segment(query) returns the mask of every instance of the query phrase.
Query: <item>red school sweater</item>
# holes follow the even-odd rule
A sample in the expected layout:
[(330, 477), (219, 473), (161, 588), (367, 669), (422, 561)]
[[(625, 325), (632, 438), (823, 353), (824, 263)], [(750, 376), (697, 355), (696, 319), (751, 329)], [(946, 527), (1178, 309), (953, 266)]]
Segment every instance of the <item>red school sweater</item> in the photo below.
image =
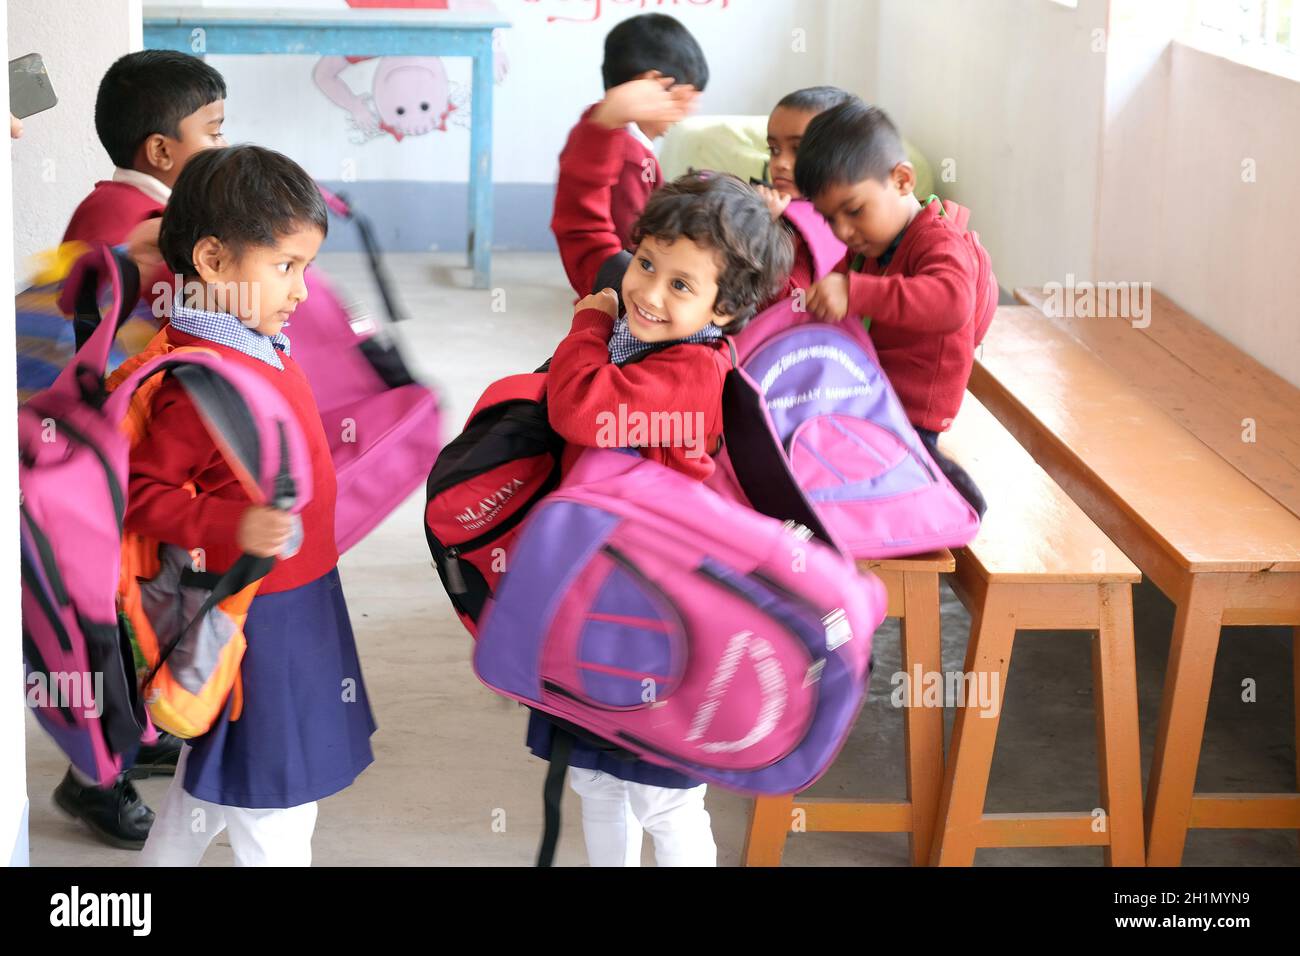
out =
[(876, 260), (867, 260), (860, 273), (848, 270), (854, 255), (851, 251), (836, 269), (848, 273), (849, 288), (848, 301), (849, 315), (870, 318), (870, 333), (883, 368), (900, 399), (914, 427), (945, 432), (956, 417), (971, 371), (975, 346), (981, 341), (997, 307), (998, 289), (987, 251), (980, 245), (976, 232), (966, 230), (970, 212), (955, 203), (934, 201), (923, 208), (906, 229), (890, 261), (882, 268)]
[[(615, 320), (599, 309), (586, 309), (575, 315), (570, 332), (554, 353), (547, 379), (547, 399), (550, 424), (569, 444), (562, 463), (565, 472), (583, 447), (623, 447), (631, 442), (640, 445), (640, 453), (696, 480), (705, 481), (715, 468), (710, 452), (716, 453), (722, 432), (722, 393), (724, 380), (731, 367), (728, 351), (713, 344), (684, 344), (657, 351), (638, 361), (621, 367), (610, 362), (608, 347)], [(634, 431), (639, 427), (644, 430), (644, 443)]]
[[(103, 242), (111, 246), (124, 243), (132, 230), (143, 221), (163, 214), (164, 205), (132, 184), (112, 181), (100, 181), (75, 210), (65, 231), (63, 241)], [(168, 282), (171, 272), (163, 263), (152, 276), (141, 276), (141, 298), (149, 300), (156, 282)]]
[(605, 261), (625, 249), (632, 250), (631, 233), (649, 198), (662, 179), (662, 172), (654, 153), (625, 129), (608, 129), (590, 120), (595, 105), (588, 108), (571, 132), (560, 156), (556, 196), (551, 225), (569, 281), (579, 298), (590, 294), (598, 271)]
[[(203, 547), (208, 571), (223, 573), (242, 554), (235, 540), (240, 517), (253, 503), (218, 450), (179, 383), (169, 378), (157, 389), (146, 435), (131, 451), (126, 530), (191, 550)], [(258, 593), (284, 592), (318, 579), (337, 565), (338, 555), (335, 538), (336, 479), (328, 445), (310, 387), (303, 372), (290, 356), (280, 353), (283, 371), (233, 349), (168, 328), (168, 342), (176, 346), (198, 346), (216, 351), (224, 360), (239, 364), (267, 378), (285, 398), (301, 424), (310, 455), (312, 498), (300, 514), (303, 533), (301, 548), (293, 557), (277, 560)], [(184, 485), (192, 481), (199, 493), (194, 498)]]

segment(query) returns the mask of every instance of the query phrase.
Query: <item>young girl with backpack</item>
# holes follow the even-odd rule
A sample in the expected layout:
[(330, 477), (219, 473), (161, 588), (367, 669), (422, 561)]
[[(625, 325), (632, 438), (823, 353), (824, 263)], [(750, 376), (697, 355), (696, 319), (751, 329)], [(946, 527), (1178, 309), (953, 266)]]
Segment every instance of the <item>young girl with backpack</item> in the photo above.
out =
[(201, 347), (266, 378), (295, 411), (309, 447), (312, 500), (295, 519), (273, 506), (254, 506), (177, 381), (165, 380), (154, 396), (147, 434), (132, 450), (125, 529), (200, 554), (206, 572), (222, 573), (243, 554), (279, 558), (257, 589), (243, 627), (248, 646), (240, 670), (242, 710), (234, 720), (234, 695), (209, 731), (187, 744), (142, 853), (145, 865), (196, 865), (217, 832), (228, 829), (237, 865), (309, 865), (318, 800), (348, 786), (373, 760), (369, 739), (375, 729), (339, 577), (335, 539), (335, 478), (326, 437), (307, 380), (291, 356), (289, 339), (282, 330), (307, 293), (302, 274), (314, 258), (327, 231), (327, 210), (313, 181), (299, 166), (278, 153), (252, 146), (208, 150), (190, 160), (176, 183), (160, 228), (159, 247), (166, 262), (186, 286), (171, 309), (168, 345)]

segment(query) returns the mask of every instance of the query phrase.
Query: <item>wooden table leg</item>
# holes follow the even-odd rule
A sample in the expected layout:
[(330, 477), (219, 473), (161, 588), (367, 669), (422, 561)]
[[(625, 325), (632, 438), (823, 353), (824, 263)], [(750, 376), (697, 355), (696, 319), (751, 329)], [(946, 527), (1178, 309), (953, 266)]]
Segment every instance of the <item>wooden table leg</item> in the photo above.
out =
[(1178, 602), (1162, 698), (1160, 715), (1146, 801), (1147, 861), (1149, 866), (1179, 866), (1187, 832), (1226, 593), (1227, 574), (1194, 574)]
[(478, 51), (473, 58), (472, 77), (471, 127), (468, 226), (469, 230), (468, 247), (469, 264), (473, 271), (473, 289), (488, 289), (490, 284), (490, 262), (493, 226), (492, 175), (492, 128), (494, 71), (492, 41), (489, 35), (481, 39)]
[[(1295, 721), (1296, 773), (1297, 791), (1300, 791), (1300, 626), (1293, 627), (1293, 697)], [(1297, 835), (1300, 843), (1300, 830)]]
[(1104, 852), (1105, 863), (1109, 866), (1143, 866), (1145, 862), (1137, 686), (1133, 626), (1131, 585), (1101, 586), (1099, 629), (1093, 640), (1092, 655), (1101, 798), (1109, 840)]
[(958, 706), (941, 791), (930, 864), (942, 866), (969, 866), (973, 864), (977, 843), (977, 832), (983, 813), (989, 775), (1006, 687), (1006, 680), (1016, 629), (1015, 608), (994, 586), (990, 586), (973, 625), (965, 663), (966, 675), (997, 675), (996, 712), (986, 717), (978, 706)]
[[(914, 688), (904, 709), (904, 740), (908, 799), (912, 805), (913, 823), (909, 837), (912, 865), (923, 866), (929, 863), (934, 828), (943, 776), (944, 714), (942, 705), (931, 707), (916, 704), (918, 688)], [(904, 672), (911, 681), (919, 671), (923, 675), (942, 672), (938, 574), (934, 573), (908, 573), (904, 572), (904, 614), (900, 621), (901, 659)]]
[(742, 857), (742, 865), (748, 867), (773, 867), (780, 866), (786, 841), (791, 827), (794, 800), (794, 795), (759, 797), (754, 799)]

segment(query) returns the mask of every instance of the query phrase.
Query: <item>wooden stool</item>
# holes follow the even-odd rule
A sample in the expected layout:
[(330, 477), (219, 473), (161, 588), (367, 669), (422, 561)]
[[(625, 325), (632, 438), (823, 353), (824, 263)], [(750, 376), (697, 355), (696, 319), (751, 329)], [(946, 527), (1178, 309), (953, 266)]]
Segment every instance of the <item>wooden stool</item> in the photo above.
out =
[[(1137, 569), (1082, 512), (981, 405), (968, 394), (953, 430), (944, 436), (943, 450), (969, 471), (988, 499), (989, 508), (977, 539), (957, 553), (953, 589), (973, 617), (965, 667), (968, 700), (957, 711), (943, 781), (931, 857), (933, 865), (972, 865), (977, 847), (1094, 845), (1104, 847), (1107, 865), (1142, 866), (1145, 858), (1131, 586), (1141, 578)], [(1014, 638), (1017, 629), (1093, 630), (1092, 653), (1102, 808), (1105, 814), (1100, 827), (1093, 811), (985, 814), (984, 806)], [(993, 695), (977, 706), (968, 698), (973, 679), (986, 676)]]
[[(943, 707), (904, 707), (904, 725), (907, 801), (837, 800), (791, 796), (755, 798), (742, 859), (746, 866), (780, 866), (787, 835), (793, 831), (842, 832), (907, 832), (913, 865), (927, 864), (943, 768)], [(859, 562), (859, 568), (876, 574), (888, 589), (888, 617), (900, 618), (901, 664), (906, 674), (938, 672), (941, 667), (940, 649), (939, 574), (954, 570), (954, 557), (947, 549), (910, 558)]]

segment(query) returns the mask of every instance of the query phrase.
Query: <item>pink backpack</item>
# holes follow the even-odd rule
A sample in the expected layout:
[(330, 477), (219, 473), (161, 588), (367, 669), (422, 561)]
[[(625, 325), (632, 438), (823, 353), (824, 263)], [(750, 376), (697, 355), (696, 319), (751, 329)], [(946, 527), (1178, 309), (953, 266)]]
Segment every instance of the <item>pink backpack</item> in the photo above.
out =
[(885, 615), (884, 587), (835, 550), (632, 451), (587, 449), (557, 490), (533, 509), (510, 555), (510, 568), (484, 612), (473, 661), (477, 675), (489, 687), (650, 761), (746, 793), (783, 794), (805, 789), (828, 767), (856, 719), (865, 695), (873, 633)]
[[(838, 544), (854, 558), (898, 557), (967, 544), (979, 530), (979, 516), (933, 461), (910, 422), (878, 362), (874, 347), (863, 323), (852, 316), (839, 323), (823, 323), (807, 312), (796, 311), (793, 299), (783, 299), (764, 310), (735, 338), (740, 364), (763, 397), (771, 424), (796, 480)], [(750, 451), (729, 441), (712, 485), (773, 514), (759, 499), (771, 493), (763, 481), (763, 472), (743, 460)], [(791, 203), (786, 213), (810, 246), (818, 279), (842, 259), (844, 247), (831, 234), (827, 222), (805, 201)]]
[(329, 209), (357, 226), (389, 320), (373, 315), (350, 314), (341, 297), (319, 269), (307, 272), (308, 299), (300, 305), (289, 329), (293, 355), (312, 385), (337, 476), (336, 543), (341, 554), (357, 543), (425, 481), (442, 445), (441, 414), (437, 393), (414, 379), (396, 343), (391, 324), (401, 319), (367, 221), (348, 206), (345, 199), (321, 189)]
[[(138, 297), (136, 268), (99, 244), (77, 264), (64, 288), (65, 303), (75, 303), (78, 318), (99, 326), (49, 388), (35, 395), (18, 410), (23, 647), (29, 700), (39, 720), (78, 769), (104, 784), (122, 770), (122, 758), (154, 733), (138, 692), (136, 663), (129, 632), (116, 607), (130, 444), (122, 425), (134, 391), (150, 377), (166, 372), (180, 381), (230, 464), (261, 492), (264, 501), (297, 513), (311, 498), (311, 483), (306, 442), (294, 414), (277, 391), (254, 373), (221, 360), (215, 353), (188, 350), (161, 355), (141, 366), (109, 395), (102, 381), (116, 329)], [(212, 588), (212, 597), (180, 632), (181, 640), (224, 596), (265, 575), (270, 565), (246, 556)], [(102, 279), (111, 286), (109, 317), (99, 322), (97, 296)]]

